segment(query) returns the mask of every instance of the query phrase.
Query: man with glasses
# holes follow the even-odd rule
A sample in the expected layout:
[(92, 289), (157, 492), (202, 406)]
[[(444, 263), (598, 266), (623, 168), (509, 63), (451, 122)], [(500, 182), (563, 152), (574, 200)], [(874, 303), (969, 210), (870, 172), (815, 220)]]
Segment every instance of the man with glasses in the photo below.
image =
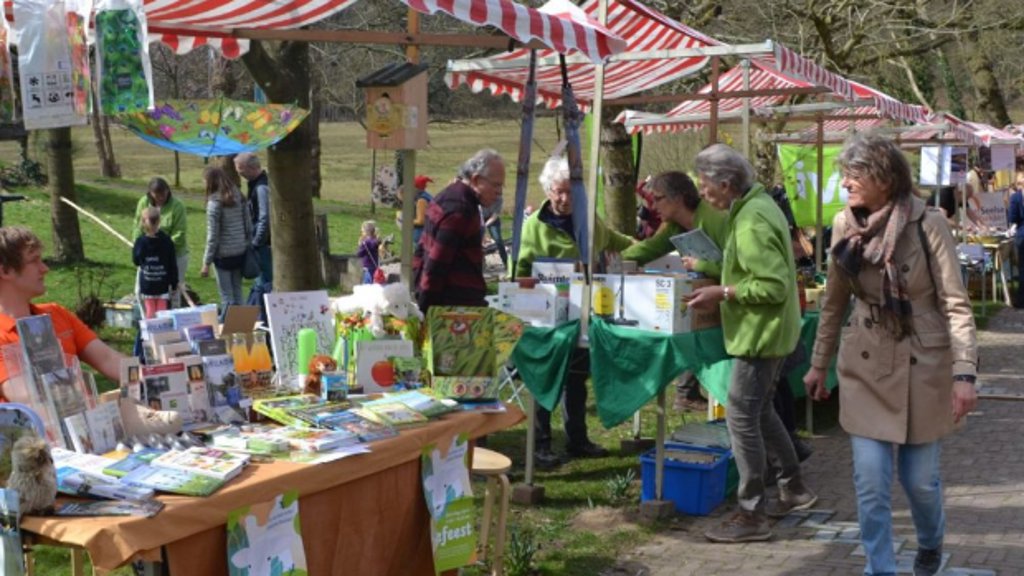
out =
[(505, 162), (494, 149), (481, 149), (462, 165), (456, 180), (437, 195), (427, 211), (424, 231), (414, 253), (414, 285), (419, 307), (425, 314), (431, 305), (485, 306), (484, 254), (481, 242), (482, 224), (480, 214), (481, 208), (489, 208), (500, 200), (505, 181)]

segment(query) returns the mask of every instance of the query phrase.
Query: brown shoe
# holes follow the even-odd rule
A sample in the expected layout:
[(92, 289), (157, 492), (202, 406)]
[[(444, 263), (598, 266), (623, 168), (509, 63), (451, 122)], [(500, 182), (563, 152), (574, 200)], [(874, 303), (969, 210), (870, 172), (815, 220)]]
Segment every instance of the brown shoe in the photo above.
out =
[(707, 401), (699, 397), (695, 399), (687, 397), (685, 394), (677, 394), (676, 398), (673, 405), (674, 410), (680, 412), (684, 411), (705, 412), (708, 407)]
[(703, 534), (709, 541), (720, 543), (737, 543), (761, 541), (769, 540), (773, 535), (763, 514), (740, 510), (718, 526), (708, 530)]

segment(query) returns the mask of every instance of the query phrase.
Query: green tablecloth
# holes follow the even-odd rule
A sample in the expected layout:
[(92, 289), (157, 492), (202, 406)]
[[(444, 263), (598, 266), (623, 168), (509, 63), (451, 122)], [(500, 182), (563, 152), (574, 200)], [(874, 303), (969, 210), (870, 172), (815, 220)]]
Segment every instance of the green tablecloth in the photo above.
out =
[[(590, 366), (598, 413), (604, 427), (612, 427), (626, 420), (686, 370), (692, 371), (715, 399), (725, 405), (733, 361), (725, 351), (721, 327), (673, 335), (655, 333), (614, 325), (596, 317), (590, 323)], [(568, 357), (580, 330), (579, 322), (575, 321), (553, 328), (527, 327), (511, 356), (525, 384), (541, 405), (550, 410), (557, 406), (566, 377)], [(808, 367), (818, 323), (818, 313), (808, 311), (803, 319), (800, 339), (808, 351), (808, 360), (790, 371), (787, 377), (797, 397), (805, 395), (802, 379)], [(827, 386), (832, 390), (838, 383), (833, 365), (829, 372)]]

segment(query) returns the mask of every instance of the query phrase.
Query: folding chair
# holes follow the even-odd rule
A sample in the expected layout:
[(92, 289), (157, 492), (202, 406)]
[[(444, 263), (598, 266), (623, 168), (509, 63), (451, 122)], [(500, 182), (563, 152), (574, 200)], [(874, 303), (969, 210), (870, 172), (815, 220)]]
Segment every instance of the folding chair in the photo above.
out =
[(508, 402), (516, 402), (521, 409), (525, 409), (524, 401), (521, 396), (523, 392), (525, 384), (519, 377), (517, 368), (510, 361), (501, 367), (499, 377), (498, 395), (501, 400)]

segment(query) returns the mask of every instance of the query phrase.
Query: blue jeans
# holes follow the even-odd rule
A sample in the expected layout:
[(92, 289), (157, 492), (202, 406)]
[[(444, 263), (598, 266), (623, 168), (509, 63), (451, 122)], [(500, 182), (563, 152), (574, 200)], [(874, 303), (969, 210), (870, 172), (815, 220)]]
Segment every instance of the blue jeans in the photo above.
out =
[(898, 463), (899, 479), (908, 499), (917, 536), (919, 548), (935, 549), (942, 545), (944, 533), (944, 513), (939, 464), (940, 447), (938, 441), (924, 444), (898, 444), (851, 435), (853, 453), (854, 481), (858, 502), (858, 515), (862, 540), (867, 560), (864, 574), (870, 576), (896, 574), (896, 562), (893, 547), (891, 493), (894, 447)]
[(783, 487), (800, 478), (800, 466), (790, 436), (774, 408), (772, 400), (784, 358), (766, 358), (736, 357), (734, 363), (728, 393), (726, 417), (732, 448), (739, 474), (737, 497), (740, 510), (763, 515), (766, 503), (764, 479), (767, 461), (779, 469), (778, 484)]
[(271, 246), (267, 245), (256, 247), (256, 252), (259, 257), (261, 272), (260, 276), (255, 281), (260, 282), (264, 285), (264, 292), (272, 292), (273, 275), (272, 254)]
[(1018, 308), (1024, 308), (1024, 235), (1019, 234), (1015, 236), (1014, 241), (1017, 257), (1018, 275), (1016, 295), (1014, 306)]

